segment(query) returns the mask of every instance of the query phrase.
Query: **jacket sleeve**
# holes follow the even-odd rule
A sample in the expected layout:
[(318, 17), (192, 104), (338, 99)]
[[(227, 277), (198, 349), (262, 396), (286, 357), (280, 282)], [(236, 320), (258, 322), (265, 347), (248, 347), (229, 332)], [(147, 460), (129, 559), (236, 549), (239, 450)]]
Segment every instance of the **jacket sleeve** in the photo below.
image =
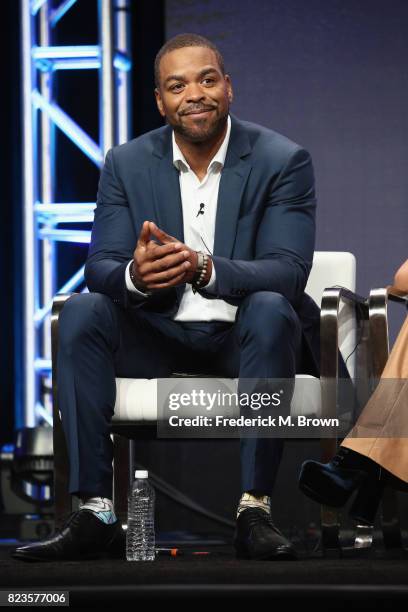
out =
[[(127, 265), (132, 258), (137, 241), (133, 222), (131, 218), (129, 206), (124, 188), (115, 171), (113, 149), (107, 152), (104, 166), (102, 170), (98, 188), (97, 201), (89, 251), (85, 267), (85, 280), (90, 291), (103, 293), (109, 296), (116, 302), (126, 307), (130, 302), (133, 306), (133, 300), (126, 287), (125, 273)], [(135, 300), (134, 305), (141, 306), (146, 300)]]
[(298, 302), (304, 291), (312, 264), (315, 240), (315, 211), (316, 205), (313, 168), (310, 154), (303, 149), (298, 148), (290, 157), (269, 189), (260, 223), (257, 230), (254, 259), (251, 261), (230, 259), (213, 255), (213, 262), (216, 272), (216, 287), (207, 293), (202, 288), (201, 293), (208, 298), (220, 298), (237, 306), (247, 294), (257, 291), (271, 291), (280, 293), (294, 305)]

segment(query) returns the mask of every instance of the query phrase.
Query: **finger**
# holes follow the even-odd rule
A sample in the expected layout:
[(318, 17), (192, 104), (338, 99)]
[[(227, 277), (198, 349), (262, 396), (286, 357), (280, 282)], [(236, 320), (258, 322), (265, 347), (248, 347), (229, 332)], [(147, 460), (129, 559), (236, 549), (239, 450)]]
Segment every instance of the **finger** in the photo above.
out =
[(149, 288), (154, 285), (155, 286), (159, 283), (169, 282), (173, 279), (181, 274), (185, 274), (191, 266), (190, 262), (183, 262), (182, 264), (173, 267), (169, 269), (162, 272), (143, 275), (143, 281), (147, 286)]
[(138, 242), (138, 246), (146, 247), (147, 243), (149, 242), (150, 234), (150, 228), (149, 221), (144, 221), (142, 228), (139, 235)]
[(149, 222), (150, 228), (150, 232), (155, 236), (163, 243), (174, 242), (178, 240), (172, 236), (171, 236), (159, 228), (157, 226), (154, 222)]
[(161, 289), (168, 288), (179, 285), (180, 284), (184, 282), (185, 277), (185, 273), (183, 270), (183, 273), (178, 276), (174, 278), (169, 282), (165, 283), (161, 283), (153, 285), (148, 288), (155, 289)]
[(148, 242), (146, 250), (146, 256), (148, 260), (153, 261), (161, 258), (173, 253), (178, 252), (186, 246), (180, 242), (173, 242), (165, 244), (158, 244), (152, 240)]
[(142, 267), (142, 272), (144, 275), (152, 273), (158, 273), (169, 269), (181, 264), (183, 262), (188, 259), (189, 255), (188, 251), (185, 250), (180, 252), (173, 254), (168, 255), (164, 257), (148, 262)]

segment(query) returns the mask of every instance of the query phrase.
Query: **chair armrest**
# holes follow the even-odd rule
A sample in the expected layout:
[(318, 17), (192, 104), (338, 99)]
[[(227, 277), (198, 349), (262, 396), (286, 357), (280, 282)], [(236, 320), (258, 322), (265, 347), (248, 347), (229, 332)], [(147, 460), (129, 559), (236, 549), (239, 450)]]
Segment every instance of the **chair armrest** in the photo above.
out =
[(389, 355), (388, 312), (388, 304), (390, 301), (399, 303), (408, 306), (408, 295), (404, 294), (390, 285), (389, 287), (371, 289), (368, 301), (369, 315), (370, 338), (372, 343), (373, 365), (373, 372), (375, 377), (379, 378), (384, 368)]
[(366, 299), (350, 290), (340, 287), (332, 287), (324, 290), (321, 303), (320, 334), (320, 340), (321, 344), (320, 351), (320, 370), (322, 379), (338, 379), (338, 358), (340, 327), (340, 311), (342, 304), (350, 306), (358, 307), (364, 318), (368, 319), (368, 303)]
[[(339, 372), (338, 368), (339, 340), (341, 330), (340, 313), (345, 305), (349, 316), (352, 312), (357, 320), (357, 306), (364, 320), (368, 320), (368, 307), (367, 300), (361, 296), (343, 287), (331, 287), (324, 290), (321, 303), (320, 332), (320, 369), (322, 409), (322, 416), (330, 418), (337, 417), (339, 396)], [(334, 431), (332, 438), (321, 439), (322, 462), (329, 461), (335, 453), (337, 448), (337, 435)], [(324, 520), (330, 520), (327, 516)]]

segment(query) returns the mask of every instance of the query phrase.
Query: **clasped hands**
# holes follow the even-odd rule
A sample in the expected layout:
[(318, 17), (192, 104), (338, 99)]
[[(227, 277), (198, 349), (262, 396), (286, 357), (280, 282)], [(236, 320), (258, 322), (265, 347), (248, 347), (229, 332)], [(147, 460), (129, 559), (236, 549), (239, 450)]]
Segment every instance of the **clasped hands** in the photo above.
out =
[[(197, 252), (161, 230), (154, 222), (144, 221), (133, 256), (132, 275), (135, 287), (141, 291), (147, 290), (151, 291), (168, 288), (185, 283), (191, 283), (196, 273), (198, 257)], [(204, 284), (208, 284), (212, 271), (212, 262), (210, 257)], [(149, 238), (152, 234), (161, 244)]]

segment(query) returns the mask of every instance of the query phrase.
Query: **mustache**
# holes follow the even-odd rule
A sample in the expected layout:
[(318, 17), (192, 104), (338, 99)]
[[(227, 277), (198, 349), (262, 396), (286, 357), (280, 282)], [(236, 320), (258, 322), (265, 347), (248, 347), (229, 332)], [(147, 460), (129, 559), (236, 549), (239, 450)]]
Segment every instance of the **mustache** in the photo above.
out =
[(184, 115), (189, 115), (189, 114), (212, 110), (216, 108), (215, 106), (205, 106), (201, 105), (199, 106), (195, 105), (197, 106), (192, 106), (180, 112), (179, 114), (183, 116)]

